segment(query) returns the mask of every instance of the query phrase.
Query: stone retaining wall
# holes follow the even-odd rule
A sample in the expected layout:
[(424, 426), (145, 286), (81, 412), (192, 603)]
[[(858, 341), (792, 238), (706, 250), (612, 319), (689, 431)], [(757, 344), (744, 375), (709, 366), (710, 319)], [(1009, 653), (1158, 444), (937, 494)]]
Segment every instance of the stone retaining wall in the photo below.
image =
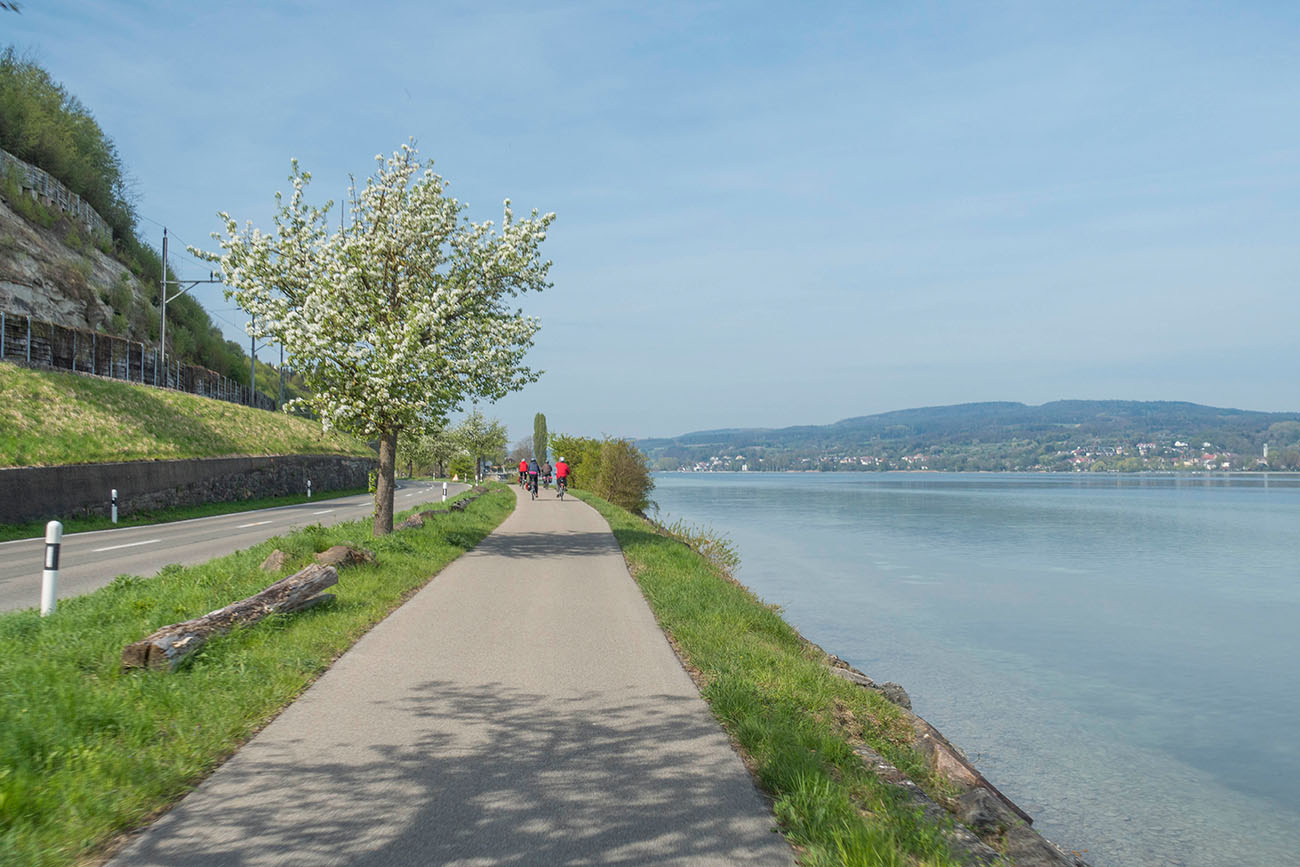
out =
[(109, 514), (112, 489), (118, 489), (121, 517), (137, 511), (303, 493), (310, 478), (314, 492), (367, 486), (369, 472), (377, 467), (377, 460), (356, 457), (291, 455), (287, 456), (218, 458), (166, 461), (83, 464), (48, 467), (0, 469), (0, 523), (22, 523), (35, 520)]

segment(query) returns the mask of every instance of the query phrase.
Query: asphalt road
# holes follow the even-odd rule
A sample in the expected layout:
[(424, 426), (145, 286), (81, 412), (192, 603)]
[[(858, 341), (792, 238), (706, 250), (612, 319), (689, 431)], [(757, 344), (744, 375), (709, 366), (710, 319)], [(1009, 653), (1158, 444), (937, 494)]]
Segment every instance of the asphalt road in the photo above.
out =
[(149, 865), (377, 865), (599, 864), (794, 865), (794, 856), (743, 764), (676, 657), (628, 572), (619, 548), (602, 517), (578, 500), (559, 501), (546, 491), (536, 502), (521, 498), (514, 513), (475, 549), (457, 560), (341, 657), (313, 686), (176, 807), (140, 835), (111, 863), (119, 867)]
[[(328, 525), (367, 517), (374, 501), (368, 493), (354, 496), (169, 523), (69, 534), (62, 541), (58, 597), (65, 598), (98, 589), (122, 574), (153, 576), (166, 565), (176, 563), (187, 565), (204, 562), (313, 523)], [(0, 543), (0, 612), (38, 606), (44, 557), (44, 539), (33, 539)], [(400, 481), (395, 499), (395, 511), (441, 500), (441, 482)], [(448, 488), (449, 496), (466, 489), (467, 485), (453, 482)]]

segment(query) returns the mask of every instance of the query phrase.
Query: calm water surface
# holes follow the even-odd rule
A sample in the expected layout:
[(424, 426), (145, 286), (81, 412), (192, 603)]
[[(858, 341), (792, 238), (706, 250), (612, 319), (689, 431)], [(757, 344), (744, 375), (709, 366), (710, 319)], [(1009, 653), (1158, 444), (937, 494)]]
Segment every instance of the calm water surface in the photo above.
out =
[(1126, 864), (1195, 865), (1300, 864), (1300, 479), (1294, 476), (1122, 476), (1087, 474), (860, 474), (660, 474), (654, 495), (663, 516), (710, 524), (734, 538), (744, 559), (738, 577), (766, 600), (784, 606), (787, 619), (809, 638), (881, 681), (896, 680), (909, 689), (916, 710), (967, 751), (989, 778), (1036, 818), (1035, 828), (1099, 866)]

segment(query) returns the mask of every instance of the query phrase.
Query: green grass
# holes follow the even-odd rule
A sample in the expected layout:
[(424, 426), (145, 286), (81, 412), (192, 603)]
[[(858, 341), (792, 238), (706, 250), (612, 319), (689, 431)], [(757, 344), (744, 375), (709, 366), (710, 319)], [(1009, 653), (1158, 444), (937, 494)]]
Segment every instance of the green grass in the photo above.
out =
[(374, 452), (363, 443), (339, 434), (322, 432), (319, 422), (184, 393), (64, 372), (35, 370), (0, 362), (0, 467), (35, 466), (116, 461), (180, 459), (239, 455), (338, 454), (374, 457)]
[[(118, 524), (113, 524), (109, 518), (100, 516), (74, 517), (61, 520), (65, 534), (122, 527), (165, 523), (308, 502), (305, 493), (285, 496), (186, 506), (133, 513), (130, 517), (120, 517)], [(0, 542), (44, 536), (47, 521), (40, 520), (21, 524), (0, 524)], [(311, 502), (322, 501), (365, 493), (366, 487), (314, 493)]]
[[(102, 590), (60, 602), (54, 615), (41, 619), (34, 610), (0, 615), (0, 864), (65, 865), (79, 862), (182, 796), (312, 682), (343, 651), (443, 567), (484, 538), (513, 508), (514, 496), (500, 484), (462, 513), (448, 512), (421, 528), (372, 539), (368, 520), (322, 528), (316, 525), (197, 567), (169, 567), (156, 579), (121, 577)], [(273, 547), (289, 552), (297, 569), (315, 552), (338, 543), (350, 543), (376, 552), (379, 564), (342, 571), (335, 602), (298, 614), (273, 617), (210, 642), (174, 674), (120, 671), (121, 648), (164, 625), (194, 617), (261, 590), (279, 576), (260, 572), (259, 564)]]
[(717, 717), (746, 754), (759, 783), (774, 799), (774, 809), (785, 834), (799, 849), (802, 864), (941, 865), (962, 863), (947, 847), (941, 828), (926, 821), (896, 789), (878, 780), (853, 751), (854, 742), (863, 740), (928, 790), (942, 792), (942, 783), (932, 777), (922, 758), (910, 746), (912, 732), (897, 708), (876, 694), (830, 675), (824, 654), (806, 641), (772, 608), (726, 576), (701, 555), (646, 521), (585, 492), (574, 492), (607, 518), (634, 576), (660, 624), (688, 665)]

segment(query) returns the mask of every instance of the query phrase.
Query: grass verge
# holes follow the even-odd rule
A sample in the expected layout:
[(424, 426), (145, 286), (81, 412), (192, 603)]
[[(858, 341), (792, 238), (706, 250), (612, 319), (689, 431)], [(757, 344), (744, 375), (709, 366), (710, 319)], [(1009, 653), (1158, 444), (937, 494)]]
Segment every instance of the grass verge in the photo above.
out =
[[(61, 601), (55, 615), (41, 619), (33, 610), (0, 615), (0, 864), (74, 865), (182, 796), (309, 685), (334, 659), (451, 561), (486, 537), (513, 509), (514, 496), (500, 484), (461, 513), (448, 512), (421, 528), (372, 539), (369, 519), (326, 528), (316, 525), (196, 567), (169, 567), (152, 580), (123, 576), (99, 591)], [(286, 551), (298, 569), (317, 551), (342, 542), (366, 548), (376, 553), (379, 563), (342, 571), (335, 602), (294, 615), (275, 616), (210, 642), (174, 675), (120, 671), (121, 648), (165, 625), (197, 616), (261, 590), (279, 576), (262, 572), (258, 566), (273, 547)]]
[(358, 440), (335, 433), (323, 433), (319, 422), (180, 392), (66, 372), (33, 370), (9, 363), (0, 363), (0, 467), (33, 466), (120, 461), (181, 459), (239, 455), (336, 454), (374, 457), (374, 452)]
[(695, 550), (649, 522), (583, 491), (573, 492), (607, 518), (632, 573), (659, 622), (693, 676), (718, 719), (740, 747), (760, 785), (774, 798), (774, 810), (788, 839), (798, 847), (805, 865), (946, 865), (963, 863), (949, 850), (942, 828), (923, 819), (912, 803), (868, 771), (852, 747), (863, 740), (916, 781), (935, 791), (943, 787), (910, 745), (911, 731), (897, 707), (875, 694), (829, 674), (824, 653), (803, 639), (779, 614)]
[[(166, 523), (309, 502), (305, 494), (205, 504), (137, 512), (127, 517), (120, 517), (118, 524), (113, 524), (109, 518), (101, 516), (73, 517), (61, 520), (65, 534), (124, 527)], [(0, 542), (44, 536), (47, 521), (39, 520), (20, 524), (0, 524)], [(325, 501), (368, 492), (366, 487), (327, 492), (316, 492), (310, 501)]]

